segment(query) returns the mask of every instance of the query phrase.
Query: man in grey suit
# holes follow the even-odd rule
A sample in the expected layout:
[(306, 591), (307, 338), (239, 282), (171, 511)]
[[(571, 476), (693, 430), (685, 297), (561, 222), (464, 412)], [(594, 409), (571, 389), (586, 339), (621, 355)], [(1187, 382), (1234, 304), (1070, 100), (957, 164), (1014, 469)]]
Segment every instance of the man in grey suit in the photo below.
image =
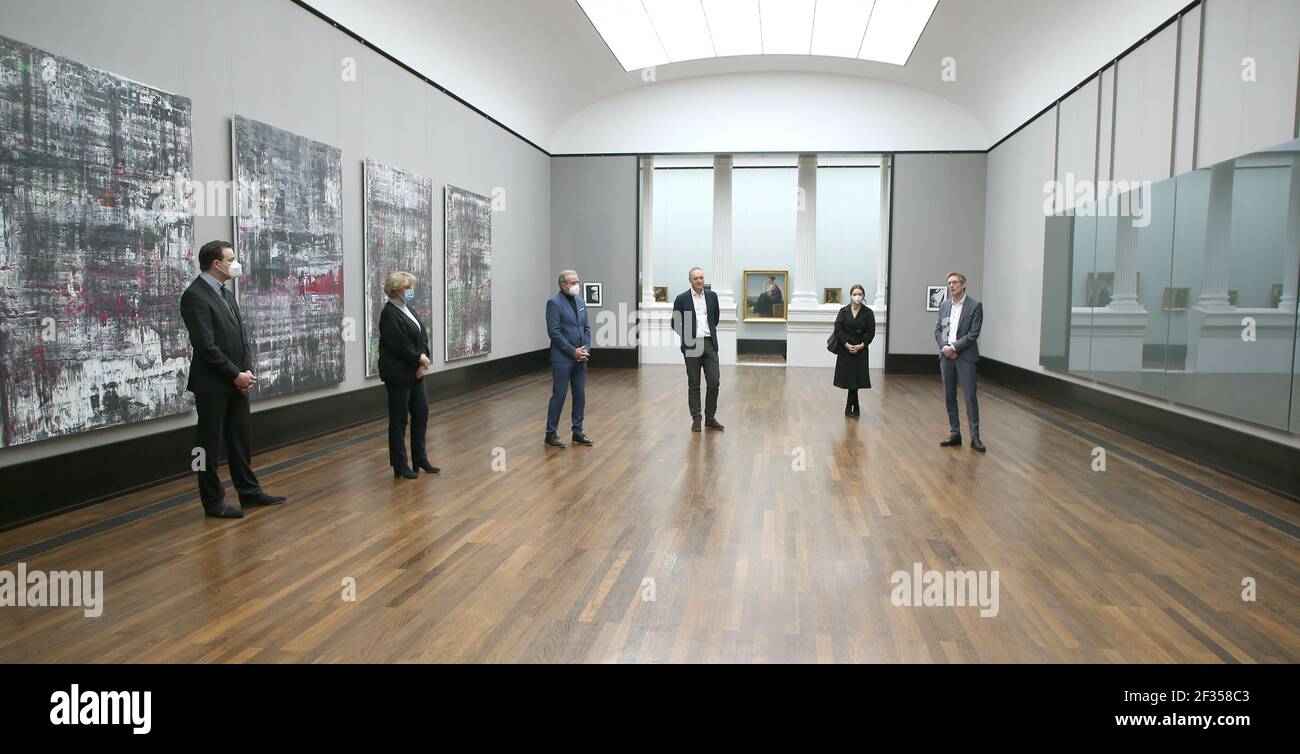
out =
[(935, 328), (935, 340), (940, 349), (939, 363), (950, 425), (950, 436), (939, 444), (944, 447), (960, 446), (962, 442), (957, 401), (957, 388), (959, 383), (965, 396), (972, 449), (981, 452), (987, 451), (979, 436), (979, 412), (976, 391), (976, 366), (979, 360), (978, 338), (982, 327), (982, 303), (966, 295), (966, 276), (954, 271), (947, 276), (947, 297), (941, 304)]

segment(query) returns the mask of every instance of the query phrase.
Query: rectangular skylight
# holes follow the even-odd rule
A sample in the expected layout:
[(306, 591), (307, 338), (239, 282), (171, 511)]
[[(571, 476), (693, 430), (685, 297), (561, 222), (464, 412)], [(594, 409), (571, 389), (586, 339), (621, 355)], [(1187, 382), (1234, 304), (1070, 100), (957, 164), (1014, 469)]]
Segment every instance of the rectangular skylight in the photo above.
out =
[(806, 55), (810, 53), (815, 0), (760, 0), (763, 54), (801, 54)]
[(697, 0), (641, 0), (670, 62), (675, 62), (716, 56), (702, 6)]
[(815, 9), (811, 53), (817, 55), (854, 58), (858, 55), (875, 0), (818, 0)]
[(774, 54), (817, 55), (860, 59), (905, 65), (939, 0), (576, 0), (626, 71), (694, 59), (743, 55)]
[(922, 32), (929, 21), (938, 0), (876, 0), (858, 58), (901, 65), (906, 63)]
[(705, 13), (709, 31), (712, 37), (717, 56), (754, 55), (763, 54), (759, 7), (759, 0), (702, 0), (702, 5)]

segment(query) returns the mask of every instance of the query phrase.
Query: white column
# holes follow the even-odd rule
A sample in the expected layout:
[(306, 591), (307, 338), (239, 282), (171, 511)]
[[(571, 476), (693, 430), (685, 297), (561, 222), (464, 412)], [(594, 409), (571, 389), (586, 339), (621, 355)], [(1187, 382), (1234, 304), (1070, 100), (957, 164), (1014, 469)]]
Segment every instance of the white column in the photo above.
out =
[(732, 175), (733, 157), (729, 155), (715, 155), (713, 162), (713, 221), (712, 288), (718, 297), (721, 310), (734, 312), (736, 305), (734, 286), (734, 275), (731, 268), (733, 225), (732, 198)]
[(880, 252), (878, 262), (877, 284), (872, 308), (876, 311), (884, 309), (886, 304), (890, 223), (889, 187), (890, 183), (891, 159), (889, 155), (881, 155), (881, 161), (879, 173), (880, 183), (879, 209), (880, 227)]
[(1197, 308), (1204, 310), (1229, 310), (1228, 293), (1230, 262), (1231, 219), (1235, 162), (1227, 161), (1214, 165), (1211, 170), (1210, 196), (1207, 216), (1205, 258), (1201, 293), (1196, 303)]
[(801, 154), (798, 158), (798, 178), (796, 200), (796, 257), (789, 308), (815, 308), (821, 303), (816, 289), (815, 273), (816, 253), (816, 186), (817, 156), (813, 154)]
[(737, 302), (734, 288), (735, 280), (731, 262), (733, 233), (732, 171), (734, 158), (730, 155), (715, 155), (713, 162), (713, 245), (711, 279), (712, 288), (719, 298), (720, 319), (715, 337), (720, 363), (724, 365), (733, 365), (737, 363)]
[(1290, 182), (1287, 217), (1286, 244), (1284, 251), (1283, 279), (1283, 293), (1278, 309), (1294, 313), (1297, 307), (1297, 279), (1300, 275), (1300, 157), (1293, 157), (1290, 173)]
[[(1146, 311), (1138, 299), (1137, 280), (1137, 230), (1131, 216), (1121, 215), (1116, 218), (1116, 263), (1113, 296), (1107, 307), (1112, 310), (1129, 312)], [(1147, 197), (1146, 206), (1150, 207), (1150, 197)], [(1141, 191), (1140, 187), (1132, 191)]]
[(835, 357), (825, 350), (825, 342), (832, 329), (839, 307), (835, 305), (822, 306), (820, 293), (816, 286), (815, 274), (816, 252), (816, 214), (817, 208), (816, 183), (817, 155), (800, 155), (798, 159), (798, 184), (796, 214), (796, 260), (789, 286), (793, 291), (787, 311), (787, 365), (802, 367), (834, 367)]
[(640, 191), (641, 195), (640, 206), (640, 250), (642, 266), (642, 303), (646, 305), (654, 304), (653, 251), (653, 186), (654, 182), (653, 167), (653, 156), (640, 157)]

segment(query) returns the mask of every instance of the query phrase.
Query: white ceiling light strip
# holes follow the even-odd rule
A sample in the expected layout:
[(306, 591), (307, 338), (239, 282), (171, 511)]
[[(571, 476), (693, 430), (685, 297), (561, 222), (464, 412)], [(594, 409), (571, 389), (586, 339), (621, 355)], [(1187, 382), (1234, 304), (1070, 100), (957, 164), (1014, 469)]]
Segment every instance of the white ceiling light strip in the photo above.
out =
[(858, 58), (900, 65), (906, 64), (933, 12), (938, 0), (876, 0)]
[(856, 58), (859, 53), (875, 0), (817, 0), (812, 37), (811, 54), (815, 55)]
[(717, 56), (755, 55), (762, 54), (762, 38), (759, 7), (759, 0), (702, 0), (702, 4)]
[(763, 54), (809, 54), (811, 44), (814, 12), (816, 4), (815, 0), (760, 0)]
[(814, 55), (861, 59), (903, 65), (908, 61), (939, 0), (576, 0), (626, 71), (689, 60), (740, 55), (777, 54)]
[(669, 60), (641, 0), (578, 0), (593, 25), (625, 70), (630, 71), (668, 63)]
[(716, 55), (702, 5), (696, 0), (642, 0), (645, 11), (657, 33), (670, 62), (712, 57)]

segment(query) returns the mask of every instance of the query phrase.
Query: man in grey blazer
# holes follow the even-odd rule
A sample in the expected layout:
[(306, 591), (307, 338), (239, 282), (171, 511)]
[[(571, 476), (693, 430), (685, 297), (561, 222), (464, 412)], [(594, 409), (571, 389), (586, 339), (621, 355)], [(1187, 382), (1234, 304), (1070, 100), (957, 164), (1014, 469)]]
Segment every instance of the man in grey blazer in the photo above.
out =
[(979, 436), (979, 413), (977, 396), (976, 366), (979, 360), (978, 338), (982, 327), (982, 303), (966, 295), (966, 276), (955, 271), (947, 276), (947, 298), (941, 303), (935, 329), (935, 341), (940, 350), (939, 368), (943, 382), (950, 427), (949, 437), (939, 443), (944, 447), (960, 446), (962, 442), (957, 401), (957, 388), (959, 384), (965, 396), (972, 449), (981, 452), (987, 451)]

